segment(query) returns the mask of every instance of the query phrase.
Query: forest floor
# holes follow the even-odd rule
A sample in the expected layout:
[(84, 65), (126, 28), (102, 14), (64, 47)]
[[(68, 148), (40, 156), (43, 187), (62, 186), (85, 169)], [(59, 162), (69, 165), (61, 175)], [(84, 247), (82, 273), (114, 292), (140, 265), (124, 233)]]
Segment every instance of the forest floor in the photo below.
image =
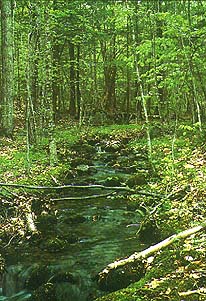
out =
[[(155, 241), (148, 240), (149, 244), (154, 244), (169, 236), (205, 222), (206, 206), (206, 146), (204, 133), (199, 133), (197, 127), (188, 125), (165, 125), (157, 123), (151, 126), (152, 150), (152, 157), (147, 170), (143, 168), (140, 174), (131, 170), (131, 177), (125, 184), (134, 189), (147, 191), (152, 195), (148, 197), (142, 197), (134, 192), (127, 197), (127, 201), (135, 208), (139, 204), (140, 210), (144, 211), (145, 217), (142, 229), (144, 239), (151, 230)], [(93, 149), (91, 145), (103, 142), (113, 152), (121, 152), (121, 148), (125, 148), (125, 141), (127, 142), (126, 154), (142, 153), (147, 157), (147, 143), (144, 126), (140, 125), (134, 125), (122, 126), (112, 126), (80, 129), (74, 128), (67, 130), (60, 129), (56, 131), (56, 137), (58, 161), (53, 167), (49, 165), (49, 154), (48, 139), (42, 139), (37, 146), (31, 147), (29, 153), (26, 147), (26, 141), (24, 137), (17, 133), (13, 140), (1, 137), (0, 166), (1, 183), (56, 186), (67, 184), (74, 178), (76, 172), (84, 172), (89, 164), (89, 158), (84, 156), (76, 157), (79, 148), (81, 154), (81, 147), (92, 153)], [(146, 271), (143, 277), (138, 281), (125, 288), (118, 290), (98, 299), (103, 301), (111, 301), (116, 300), (120, 301), (163, 300), (187, 301), (206, 300), (206, 235), (203, 231), (184, 239), (153, 255), (151, 262), (147, 262)], [(3, 268), (3, 257), (9, 248), (15, 248), (31, 238), (32, 232), (27, 216), (32, 212), (32, 200), (42, 194), (37, 190), (28, 190), (24, 188), (15, 188), (1, 186), (0, 195), (0, 240), (1, 244), (0, 251), (2, 255), (0, 273)], [(134, 156), (133, 161), (134, 169), (139, 163), (139, 158)], [(114, 168), (118, 166), (118, 158), (112, 162)], [(116, 184), (121, 185), (121, 181), (116, 180)], [(45, 211), (49, 209), (45, 203)], [(113, 179), (109, 179), (112, 185)], [(151, 194), (164, 197), (156, 197)]]

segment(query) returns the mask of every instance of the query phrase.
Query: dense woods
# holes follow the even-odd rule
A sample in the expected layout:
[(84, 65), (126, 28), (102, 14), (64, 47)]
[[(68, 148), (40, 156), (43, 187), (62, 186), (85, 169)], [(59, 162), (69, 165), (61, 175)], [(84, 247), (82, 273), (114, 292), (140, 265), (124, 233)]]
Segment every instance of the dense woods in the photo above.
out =
[(46, 1), (25, 1), (1, 0), (1, 127), (6, 134), (11, 134), (15, 127), (20, 125), (28, 129), (30, 141), (35, 142), (40, 133), (49, 132), (62, 120), (71, 121), (75, 120), (82, 124), (127, 123), (127, 122), (158, 118), (164, 121), (172, 119), (189, 119), (198, 124), (201, 130), (201, 124), (205, 117), (205, 106), (204, 101), (206, 94), (204, 82), (205, 72), (205, 21), (206, 3), (202, 1), (183, 0), (179, 1), (146, 0), (138, 1), (85, 1), (81, 0), (71, 1), (52, 0)]

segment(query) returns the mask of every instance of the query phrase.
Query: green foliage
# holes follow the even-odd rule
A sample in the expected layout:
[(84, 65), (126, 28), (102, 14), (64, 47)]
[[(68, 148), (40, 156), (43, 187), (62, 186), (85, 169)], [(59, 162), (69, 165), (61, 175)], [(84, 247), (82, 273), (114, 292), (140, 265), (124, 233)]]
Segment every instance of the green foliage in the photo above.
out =
[[(31, 79), (30, 87), (38, 135), (50, 130), (49, 120), (52, 109), (58, 126), (62, 120), (68, 120), (72, 92), (71, 79), (73, 67), (73, 75), (76, 79), (74, 85), (75, 107), (82, 112), (78, 117), (80, 124), (99, 124), (114, 123), (118, 120), (128, 122), (137, 118), (139, 121), (143, 113), (137, 75), (137, 65), (140, 70), (140, 75), (150, 115), (162, 117), (166, 120), (173, 119), (177, 112), (179, 119), (186, 118), (197, 122), (197, 106), (199, 101), (200, 114), (203, 118), (205, 114), (204, 66), (206, 62), (205, 50), (203, 43), (205, 34), (204, 17), (206, 10), (204, 0), (201, 5), (196, 1), (192, 1), (187, 5), (180, 1), (176, 3), (164, 2), (158, 5), (156, 1), (98, 1), (94, 2), (81, 0), (75, 1), (66, 1), (58, 0), (54, 1), (32, 2), (19, 1), (15, 8), (15, 24), (14, 28), (15, 38), (15, 80), (16, 94), (15, 104), (17, 111), (16, 118), (23, 126), (28, 91), (26, 73), (28, 68)], [(74, 57), (72, 58), (67, 46), (70, 42), (74, 47)], [(107, 96), (111, 91), (114, 86), (113, 95)], [(77, 90), (81, 95), (81, 102), (78, 98)], [(70, 116), (69, 121), (73, 120), (76, 116)], [(28, 44), (28, 36), (32, 37)], [(50, 105), (53, 100), (53, 109)], [(122, 117), (127, 113), (127, 118)]]
[(179, 127), (180, 132), (182, 132), (182, 135), (185, 136), (191, 136), (193, 134), (197, 134), (199, 133), (199, 129), (200, 123), (198, 122), (192, 125), (186, 124), (181, 124)]

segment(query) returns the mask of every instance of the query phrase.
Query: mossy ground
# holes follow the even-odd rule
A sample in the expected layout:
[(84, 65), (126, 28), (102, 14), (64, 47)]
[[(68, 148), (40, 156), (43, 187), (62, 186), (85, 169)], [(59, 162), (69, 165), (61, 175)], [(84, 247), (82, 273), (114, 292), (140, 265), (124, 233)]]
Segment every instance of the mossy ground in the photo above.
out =
[[(147, 215), (159, 231), (161, 239), (173, 234), (192, 227), (205, 221), (206, 204), (205, 202), (206, 194), (205, 190), (206, 186), (206, 147), (204, 135), (205, 131), (199, 134), (198, 127), (186, 125), (177, 126), (173, 124), (169, 126), (156, 123), (151, 126), (152, 148), (152, 166), (151, 175), (148, 182), (140, 187), (145, 190), (166, 196), (161, 199), (153, 197), (140, 197), (134, 194), (127, 199), (131, 206), (137, 202), (146, 210)], [(26, 139), (17, 133), (13, 140), (1, 138), (0, 167), (1, 182), (12, 183), (25, 183), (35, 185), (48, 185), (65, 184), (63, 175), (71, 169), (71, 158), (73, 154), (72, 146), (78, 141), (85, 143), (89, 140), (97, 143), (103, 139), (118, 142), (124, 139), (129, 141), (128, 148), (132, 151), (139, 150), (147, 156), (147, 142), (145, 138), (145, 128), (141, 125), (134, 125), (124, 126), (95, 127), (64, 129), (57, 129), (55, 134), (57, 146), (58, 161), (54, 167), (49, 165), (49, 142), (47, 138), (42, 139), (39, 144), (30, 148), (30, 169), (28, 174), (26, 147)], [(205, 257), (206, 252), (205, 234), (201, 233), (175, 244), (169, 248), (157, 253), (144, 278), (138, 282), (131, 285), (127, 288), (107, 295), (97, 300), (111, 301), (116, 300), (122, 301), (159, 300), (205, 300), (205, 276), (206, 272)], [(27, 195), (19, 199), (18, 196), (22, 194), (22, 190), (17, 192), (9, 191), (1, 189), (1, 229), (0, 234), (7, 244), (11, 244), (15, 237), (25, 237), (25, 223), (22, 219), (22, 208), (26, 211), (30, 209)], [(7, 197), (12, 195), (14, 202), (11, 210)]]

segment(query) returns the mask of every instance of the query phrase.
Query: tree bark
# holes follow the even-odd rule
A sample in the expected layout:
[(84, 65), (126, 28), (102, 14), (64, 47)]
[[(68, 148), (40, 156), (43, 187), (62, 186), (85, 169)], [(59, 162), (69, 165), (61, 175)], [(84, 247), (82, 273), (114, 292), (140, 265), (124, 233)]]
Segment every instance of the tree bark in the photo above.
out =
[(2, 108), (1, 112), (2, 124), (3, 131), (6, 136), (12, 136), (14, 124), (14, 77), (13, 54), (13, 13), (12, 0), (1, 0), (1, 28), (2, 50), (2, 87), (1, 85), (2, 93), (2, 100), (1, 104)]
[(76, 96), (75, 79), (75, 50), (74, 45), (71, 41), (69, 44), (70, 66), (70, 100), (69, 111), (70, 117), (74, 119), (76, 115)]
[(77, 106), (77, 117), (80, 122), (81, 108), (81, 98), (80, 81), (80, 45), (77, 45), (77, 62), (76, 79), (76, 90)]

